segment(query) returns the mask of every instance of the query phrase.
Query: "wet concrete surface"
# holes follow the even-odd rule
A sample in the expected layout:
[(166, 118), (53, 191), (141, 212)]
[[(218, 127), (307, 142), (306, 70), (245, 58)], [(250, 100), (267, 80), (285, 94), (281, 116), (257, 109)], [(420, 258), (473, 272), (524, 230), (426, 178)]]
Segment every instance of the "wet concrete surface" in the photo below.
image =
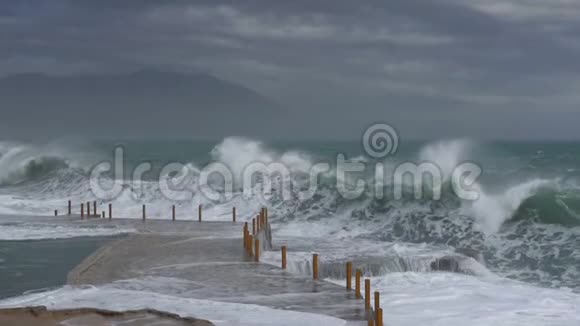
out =
[(328, 315), (351, 321), (363, 321), (365, 316), (364, 303), (354, 298), (354, 292), (348, 291), (343, 287), (323, 281), (316, 281), (304, 276), (289, 273), (275, 266), (255, 262), (244, 253), (242, 242), (243, 223), (182, 221), (126, 219), (92, 219), (80, 221), (79, 217), (52, 217), (44, 220), (49, 223), (75, 224), (116, 227), (132, 229), (132, 233), (106, 244), (86, 259), (69, 274), (68, 283), (72, 285), (90, 284), (94, 285), (111, 284), (120, 288), (133, 289), (190, 298), (237, 303), (255, 304), (272, 308)]

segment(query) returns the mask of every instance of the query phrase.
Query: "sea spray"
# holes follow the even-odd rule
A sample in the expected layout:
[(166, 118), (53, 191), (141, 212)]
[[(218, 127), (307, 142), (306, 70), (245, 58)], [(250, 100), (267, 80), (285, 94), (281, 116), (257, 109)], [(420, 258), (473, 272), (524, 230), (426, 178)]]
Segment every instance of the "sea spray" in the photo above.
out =
[[(125, 145), (130, 156), (128, 169), (147, 158), (154, 168), (139, 185), (133, 182), (127, 173), (121, 193), (112, 200), (117, 217), (139, 218), (142, 204), (146, 202), (150, 218), (167, 218), (172, 205), (176, 205), (178, 219), (193, 219), (198, 205), (203, 205), (207, 220), (230, 220), (232, 205), (237, 207), (239, 221), (249, 221), (262, 206), (269, 206), (275, 236), (308, 237), (314, 239), (332, 239), (341, 245), (352, 239), (361, 239), (381, 245), (399, 244), (425, 244), (428, 251), (437, 252), (439, 246), (446, 246), (451, 253), (457, 248), (467, 248), (481, 253), (490, 271), (499, 275), (546, 286), (579, 288), (580, 271), (572, 267), (580, 264), (580, 256), (573, 254), (580, 249), (576, 217), (580, 209), (579, 189), (574, 170), (566, 168), (567, 164), (576, 164), (564, 153), (546, 163), (539, 162), (534, 148), (528, 152), (528, 147), (518, 145), (512, 154), (504, 148), (480, 157), (475, 149), (481, 144), (466, 140), (454, 140), (422, 144), (381, 162), (391, 171), (401, 162), (419, 162), (428, 160), (440, 166), (446, 176), (455, 164), (469, 159), (483, 166), (484, 174), (473, 187), (481, 192), (477, 201), (463, 201), (457, 198), (448, 184), (444, 185), (441, 200), (433, 200), (426, 191), (424, 198), (416, 199), (411, 195), (395, 201), (392, 197), (376, 198), (372, 192), (373, 178), (372, 167), (377, 161), (368, 158), (351, 144), (335, 145), (337, 152), (355, 153), (348, 158), (369, 166), (365, 173), (348, 176), (349, 180), (360, 178), (370, 185), (359, 198), (346, 199), (337, 191), (335, 170), (320, 177), (315, 196), (302, 200), (297, 194), (301, 187), (293, 187), (292, 197), (288, 201), (276, 195), (278, 184), (274, 181), (266, 196), (246, 197), (240, 188), (235, 188), (231, 198), (221, 197), (217, 202), (206, 198), (198, 190), (199, 173), (208, 162), (220, 162), (239, 172), (243, 171), (244, 165), (254, 162), (284, 162), (293, 171), (300, 171), (320, 160), (331, 162), (337, 158), (325, 146), (315, 143), (298, 144), (291, 149), (246, 138), (229, 137), (221, 141), (200, 148), (208, 148), (201, 155), (198, 143), (163, 144), (142, 142), (139, 146)], [(88, 185), (87, 173), (98, 160), (83, 160), (82, 157), (101, 157), (104, 148), (113, 146), (85, 146), (78, 156), (65, 146), (51, 153), (70, 164), (53, 171), (34, 169), (43, 175), (14, 184), (0, 186), (0, 214), (44, 215), (57, 209), (65, 211), (67, 199), (74, 202), (73, 210), (78, 211), (77, 204), (95, 199)], [(175, 158), (184, 167), (181, 171), (162, 180), (173, 179), (189, 195), (177, 201), (167, 197), (159, 185), (159, 170)], [(43, 150), (26, 144), (35, 158), (46, 156)], [(212, 189), (223, 189), (222, 180), (209, 178)], [(255, 194), (261, 194), (260, 182), (250, 185)], [(112, 176), (103, 175), (102, 186), (110, 185)], [(305, 180), (299, 177), (292, 180), (293, 185), (303, 185)], [(112, 201), (97, 199), (99, 207)], [(530, 160), (542, 168), (530, 169)], [(8, 146), (2, 150), (6, 154), (12, 147)], [(393, 187), (386, 179), (385, 188)], [(556, 177), (553, 166), (558, 166)]]

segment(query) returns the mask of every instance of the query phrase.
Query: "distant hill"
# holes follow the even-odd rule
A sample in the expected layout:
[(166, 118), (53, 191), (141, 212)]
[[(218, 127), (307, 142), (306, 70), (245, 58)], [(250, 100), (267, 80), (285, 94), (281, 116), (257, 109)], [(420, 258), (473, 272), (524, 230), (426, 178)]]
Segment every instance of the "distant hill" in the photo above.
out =
[(248, 88), (202, 73), (191, 74), (145, 70), (127, 74), (56, 76), (40, 74), (20, 74), (0, 78), (0, 136), (5, 137), (10, 134), (32, 132), (51, 134), (59, 129), (71, 134), (101, 135), (164, 136), (208, 137), (234, 134), (248, 130), (248, 124), (259, 124), (275, 116), (281, 109), (278, 104)]

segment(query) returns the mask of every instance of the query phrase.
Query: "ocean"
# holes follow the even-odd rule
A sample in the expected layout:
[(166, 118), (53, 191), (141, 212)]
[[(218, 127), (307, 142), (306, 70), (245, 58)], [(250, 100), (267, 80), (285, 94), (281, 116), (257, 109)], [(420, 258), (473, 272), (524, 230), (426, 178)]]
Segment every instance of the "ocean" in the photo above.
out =
[[(344, 263), (351, 260), (372, 279), (374, 289), (383, 293), (384, 310), (390, 325), (463, 325), (467, 323), (474, 325), (579, 325), (580, 318), (580, 142), (482, 142), (466, 139), (400, 143), (396, 151), (382, 157), (373, 156), (359, 141), (322, 141), (276, 142), (236, 137), (215, 141), (134, 140), (122, 142), (64, 140), (41, 145), (0, 141), (0, 216), (50, 216), (55, 209), (66, 213), (68, 199), (75, 203), (74, 213), (78, 213), (77, 203), (97, 200), (100, 207), (113, 202), (116, 217), (141, 218), (141, 206), (147, 203), (148, 217), (170, 219), (170, 206), (176, 204), (178, 217), (195, 219), (198, 204), (204, 206), (204, 219), (229, 221), (233, 205), (237, 208), (238, 220), (251, 221), (261, 207), (268, 207), (276, 244), (287, 244), (290, 272), (308, 274), (311, 254), (316, 251), (321, 257), (323, 278), (344, 284)], [(75, 229), (46, 230), (29, 222), (4, 221), (0, 217), (0, 251), (12, 242), (75, 237)], [(428, 164), (436, 167), (440, 178), (396, 179), (398, 168), (406, 164)], [(456, 168), (467, 162), (482, 172), (474, 181), (454, 177)], [(123, 151), (122, 168), (95, 174), (95, 166), (115, 162), (115, 149)], [(263, 164), (280, 164), (279, 170), (266, 176), (248, 174), (248, 166), (259, 167)], [(477, 198), (466, 199), (458, 195), (457, 182), (462, 182)], [(326, 162), (330, 168), (312, 177), (312, 166)], [(278, 264), (278, 252), (265, 253), (266, 262)], [(361, 171), (345, 173), (342, 161)], [(0, 269), (15, 268), (6, 261), (0, 260)], [(95, 235), (105, 236), (108, 230), (99, 230)]]
[(67, 274), (87, 256), (93, 252), (111, 238), (109, 237), (85, 237), (79, 238), (75, 238), (8, 241), (0, 241), (0, 299), (22, 295), (24, 293), (48, 291), (66, 284)]

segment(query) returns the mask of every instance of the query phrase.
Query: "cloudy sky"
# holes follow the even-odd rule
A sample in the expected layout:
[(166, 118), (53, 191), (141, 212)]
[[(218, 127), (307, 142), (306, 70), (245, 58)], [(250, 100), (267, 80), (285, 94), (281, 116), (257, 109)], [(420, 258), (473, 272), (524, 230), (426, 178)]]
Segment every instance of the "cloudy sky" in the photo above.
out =
[(150, 67), (171, 70), (205, 72), (248, 87), (284, 105), (294, 112), (298, 124), (302, 118), (308, 135), (353, 135), (361, 133), (360, 128), (375, 121), (389, 122), (408, 138), (456, 137), (538, 139), (557, 138), (579, 139), (580, 114), (580, 1), (574, 0), (355, 0), (193, 0), (187, 1), (123, 0), (8, 0), (0, 2), (0, 75), (28, 72), (42, 72), (54, 74), (114, 73)]

